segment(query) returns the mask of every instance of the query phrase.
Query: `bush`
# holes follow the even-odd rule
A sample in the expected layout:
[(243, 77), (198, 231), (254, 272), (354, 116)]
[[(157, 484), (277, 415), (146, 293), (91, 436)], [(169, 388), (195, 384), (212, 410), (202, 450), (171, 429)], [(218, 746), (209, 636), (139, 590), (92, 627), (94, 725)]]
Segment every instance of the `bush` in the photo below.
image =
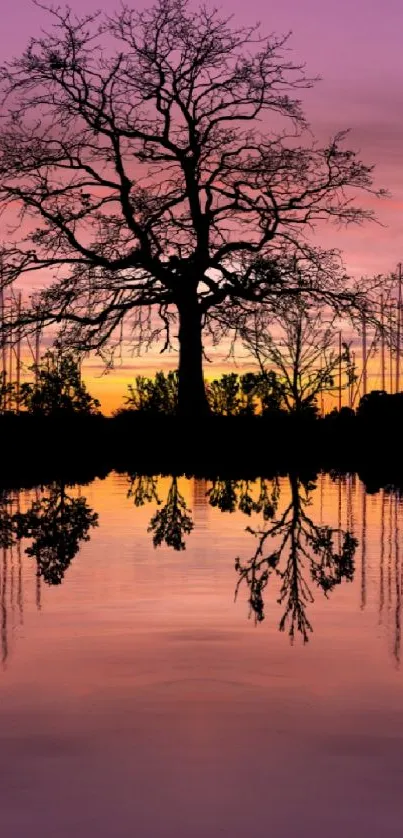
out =
[(98, 413), (100, 403), (90, 395), (81, 379), (79, 359), (73, 352), (62, 352), (59, 347), (52, 351), (47, 351), (38, 367), (32, 366), (31, 370), (36, 374), (36, 383), (22, 383), (21, 390), (20, 403), (29, 413), (44, 415), (50, 415), (61, 412), (90, 415)]
[[(242, 375), (234, 373), (223, 374), (219, 379), (215, 379), (206, 385), (207, 396), (212, 413), (223, 416), (251, 416), (281, 409), (283, 400), (281, 385), (274, 372), (262, 373), (248, 372)], [(134, 384), (128, 386), (129, 394), (125, 399), (126, 407), (117, 411), (117, 415), (130, 411), (144, 412), (171, 415), (176, 413), (178, 402), (178, 373), (158, 371), (154, 379), (141, 376), (137, 376)]]
[(135, 410), (141, 412), (164, 413), (166, 415), (172, 415), (176, 413), (178, 402), (178, 373), (174, 371), (169, 372), (165, 375), (163, 371), (158, 371), (153, 379), (147, 378), (143, 376), (137, 376), (134, 385), (129, 385), (129, 395), (125, 400), (126, 404), (129, 409)]

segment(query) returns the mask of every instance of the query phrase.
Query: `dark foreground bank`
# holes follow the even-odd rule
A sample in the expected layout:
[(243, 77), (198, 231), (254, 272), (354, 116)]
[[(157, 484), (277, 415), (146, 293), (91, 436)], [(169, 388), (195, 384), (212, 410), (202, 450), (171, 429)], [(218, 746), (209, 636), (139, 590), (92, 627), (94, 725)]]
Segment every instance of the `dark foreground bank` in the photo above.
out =
[(0, 486), (21, 486), (47, 482), (60, 477), (80, 482), (106, 476), (110, 470), (197, 475), (260, 476), (297, 470), (313, 474), (318, 471), (354, 471), (362, 474), (369, 488), (390, 483), (403, 486), (403, 459), (401, 441), (402, 423), (399, 416), (370, 418), (343, 411), (321, 419), (283, 415), (268, 417), (211, 417), (198, 423), (160, 415), (147, 415), (129, 412), (113, 418), (98, 416), (71, 416), (37, 417), (25, 414), (0, 417), (1, 458)]

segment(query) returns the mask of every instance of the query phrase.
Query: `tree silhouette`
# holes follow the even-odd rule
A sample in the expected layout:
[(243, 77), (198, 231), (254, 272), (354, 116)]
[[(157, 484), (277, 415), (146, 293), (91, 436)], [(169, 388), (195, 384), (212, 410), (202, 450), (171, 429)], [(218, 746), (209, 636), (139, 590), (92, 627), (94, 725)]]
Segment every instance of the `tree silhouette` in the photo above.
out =
[(242, 328), (243, 341), (249, 352), (256, 360), (263, 374), (269, 374), (274, 366), (279, 405), (287, 410), (296, 412), (317, 411), (317, 398), (321, 392), (333, 392), (340, 387), (336, 377), (339, 370), (343, 373), (343, 387), (349, 386), (356, 379), (348, 344), (343, 343), (340, 351), (335, 348), (336, 330), (334, 324), (334, 316), (328, 312), (328, 320), (322, 310), (303, 297), (299, 297), (279, 305), (277, 313), (254, 312)]
[(13, 516), (13, 524), (17, 538), (32, 539), (31, 545), (24, 551), (37, 561), (37, 573), (50, 585), (60, 584), (72, 560), (79, 550), (80, 542), (89, 540), (89, 530), (98, 525), (98, 515), (90, 509), (85, 498), (68, 496), (64, 483), (54, 483), (48, 490), (48, 494), (32, 503), (27, 512), (17, 513)]
[[(309, 294), (324, 302), (353, 306), (365, 299), (365, 287), (352, 288), (335, 255), (310, 247), (305, 234), (319, 221), (358, 222), (372, 215), (351, 202), (354, 192), (372, 189), (371, 170), (344, 146), (345, 133), (338, 133), (323, 149), (312, 140), (299, 100), (300, 91), (314, 84), (289, 57), (287, 37), (261, 34), (256, 26), (237, 28), (212, 8), (190, 6), (186, 0), (160, 0), (141, 12), (124, 5), (113, 15), (76, 17), (69, 8), (50, 8), (54, 28), (31, 40), (23, 55), (2, 66), (0, 76), (4, 116), (0, 137), (0, 209), (21, 220), (22, 237), (3, 244), (3, 285), (22, 274), (37, 272), (50, 280), (44, 290), (22, 314), (17, 327), (29, 329), (31, 323), (60, 324), (60, 338), (66, 345), (107, 354), (124, 334), (124, 322), (134, 347), (145, 347), (163, 331), (167, 347), (172, 339), (172, 324), (178, 324), (179, 360), (179, 412), (193, 416), (208, 412), (202, 369), (204, 328), (217, 335), (233, 321), (233, 308), (266, 304), (274, 307), (284, 295)], [(310, 285), (298, 287), (290, 267), (296, 261), (311, 265)], [(151, 316), (152, 309), (161, 316), (159, 328)]]
[(241, 402), (239, 389), (239, 381), (237, 373), (231, 373), (227, 374), (223, 374), (220, 379), (215, 379), (208, 384), (208, 398), (211, 404), (213, 412), (222, 415), (236, 415), (240, 412)]
[(153, 379), (147, 378), (143, 376), (137, 376), (135, 380), (135, 385), (128, 385), (129, 395), (125, 400), (128, 408), (143, 412), (160, 413), (167, 415), (172, 415), (177, 412), (178, 398), (178, 375), (176, 371), (170, 371), (165, 375), (163, 371), (158, 371)]
[[(218, 378), (207, 383), (206, 388), (208, 403), (213, 414), (225, 416), (251, 416), (257, 413), (281, 409), (283, 398), (281, 384), (275, 372), (265, 371), (260, 373), (250, 372), (239, 375), (235, 373), (223, 374)], [(173, 371), (166, 373), (158, 371), (153, 379), (137, 375), (134, 385), (128, 385), (129, 395), (125, 400), (127, 406), (116, 411), (117, 416), (124, 414), (129, 410), (158, 414), (173, 415), (177, 412), (178, 402), (178, 372)]]
[(268, 410), (278, 410), (281, 406), (281, 390), (275, 373), (265, 371), (261, 373), (249, 372), (239, 376), (235, 373), (223, 374), (220, 379), (215, 379), (207, 384), (207, 396), (212, 412), (221, 415), (232, 416), (236, 415), (245, 416), (251, 416), (259, 412), (264, 413)]
[[(311, 582), (323, 591), (326, 596), (343, 580), (352, 581), (354, 574), (354, 557), (357, 541), (350, 532), (316, 524), (306, 512), (310, 502), (310, 494), (316, 485), (310, 481), (304, 482), (295, 475), (289, 475), (290, 500), (281, 514), (264, 530), (247, 530), (257, 538), (257, 547), (251, 558), (244, 563), (238, 557), (234, 565), (239, 576), (235, 596), (237, 596), (241, 584), (245, 582), (249, 589), (249, 604), (257, 622), (264, 620), (264, 592), (271, 578), (275, 576), (280, 580), (280, 591), (278, 601), (285, 609), (279, 625), (281, 632), (287, 628), (292, 641), (297, 631), (302, 634), (304, 642), (308, 641), (312, 626), (307, 615), (307, 606), (314, 601)], [(338, 553), (335, 548), (335, 539), (338, 535), (341, 539), (341, 549)], [(306, 579), (309, 572), (310, 582)]]
[(3, 370), (0, 374), (0, 413), (5, 413), (6, 411), (11, 409), (13, 402), (15, 403), (16, 399), (15, 386), (15, 382), (7, 382), (7, 373)]
[(60, 412), (66, 412), (84, 414), (92, 414), (97, 412), (100, 405), (99, 401), (90, 396), (81, 378), (79, 360), (73, 352), (63, 352), (59, 346), (46, 352), (39, 365), (31, 368), (36, 374), (36, 379), (35, 383), (24, 382), (21, 387), (20, 404), (26, 408), (29, 412), (44, 415), (49, 415)]

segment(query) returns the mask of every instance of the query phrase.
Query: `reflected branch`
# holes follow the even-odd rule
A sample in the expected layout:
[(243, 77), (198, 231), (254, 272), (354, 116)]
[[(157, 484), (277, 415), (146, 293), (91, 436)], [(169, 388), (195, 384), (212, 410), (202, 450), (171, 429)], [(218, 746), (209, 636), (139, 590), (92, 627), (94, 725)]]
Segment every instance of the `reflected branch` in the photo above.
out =
[(159, 507), (152, 517), (147, 531), (153, 533), (153, 543), (156, 548), (163, 544), (177, 551), (184, 550), (186, 546), (184, 536), (190, 534), (194, 527), (194, 523), (184, 497), (179, 489), (177, 476), (172, 478), (165, 502), (164, 504), (158, 494), (158, 477), (152, 476), (145, 476), (134, 473), (129, 476), (130, 486), (127, 497), (132, 498), (136, 507), (142, 506), (148, 503), (156, 503)]
[(134, 505), (137, 507), (143, 506), (147, 503), (155, 502), (159, 505), (161, 502), (158, 496), (157, 488), (158, 486), (158, 477), (134, 474), (129, 476), (130, 482), (130, 486), (126, 497), (133, 499)]
[(183, 496), (179, 491), (177, 478), (173, 477), (166, 502), (154, 513), (147, 531), (153, 533), (153, 541), (154, 547), (158, 547), (163, 543), (177, 551), (185, 549), (185, 541), (183, 536), (189, 534), (193, 530), (194, 524)]
[[(251, 558), (244, 562), (237, 558), (234, 566), (239, 576), (235, 594), (236, 598), (243, 581), (249, 587), (249, 603), (256, 622), (264, 620), (264, 592), (272, 576), (280, 581), (280, 592), (277, 602), (285, 607), (279, 626), (281, 632), (287, 629), (292, 641), (298, 631), (306, 643), (313, 629), (307, 615), (307, 607), (314, 602), (312, 584), (321, 589), (326, 596), (343, 580), (352, 581), (354, 574), (354, 556), (358, 542), (349, 531), (344, 532), (340, 529), (316, 524), (307, 512), (311, 493), (316, 486), (312, 481), (304, 482), (295, 475), (289, 475), (290, 500), (281, 515), (264, 530), (247, 529), (257, 540), (257, 547)], [(336, 543), (340, 538), (340, 548), (336, 550)], [(274, 549), (270, 549), (274, 538)]]
[(256, 494), (256, 481), (244, 480), (236, 481), (229, 479), (214, 479), (211, 488), (207, 493), (211, 507), (216, 507), (223, 512), (234, 512), (238, 510), (250, 517), (252, 513), (262, 513), (263, 520), (271, 520), (275, 514), (278, 504), (280, 491), (278, 477), (271, 481), (261, 478), (257, 481), (258, 489)]

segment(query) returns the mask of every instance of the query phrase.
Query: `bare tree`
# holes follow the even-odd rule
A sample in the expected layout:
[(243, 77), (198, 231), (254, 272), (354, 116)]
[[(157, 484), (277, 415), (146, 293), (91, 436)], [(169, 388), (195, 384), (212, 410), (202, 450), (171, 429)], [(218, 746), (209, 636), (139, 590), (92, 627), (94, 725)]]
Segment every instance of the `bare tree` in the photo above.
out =
[[(266, 374), (270, 368), (275, 370), (280, 402), (289, 411), (300, 412), (309, 409), (315, 409), (318, 396), (324, 392), (333, 393), (341, 387), (348, 387), (356, 379), (348, 342), (343, 342), (340, 348), (337, 344), (337, 334), (332, 313), (319, 308), (303, 295), (280, 303), (275, 314), (262, 311), (254, 312), (241, 329), (244, 345), (258, 364), (261, 371)], [(341, 374), (341, 381), (337, 380)]]
[(240, 303), (257, 304), (300, 292), (288, 270), (291, 257), (315, 262), (316, 274), (308, 290), (327, 300), (350, 301), (353, 293), (341, 269), (308, 245), (306, 235), (318, 221), (359, 222), (372, 215), (353, 204), (355, 190), (372, 190), (372, 171), (344, 146), (345, 133), (340, 133), (322, 148), (313, 142), (297, 95), (314, 83), (288, 56), (287, 37), (263, 36), (256, 26), (238, 28), (205, 5), (190, 10), (187, 0), (158, 0), (147, 11), (137, 11), (124, 4), (114, 15), (76, 17), (70, 9), (50, 8), (51, 31), (31, 40), (23, 55), (0, 68), (4, 118), (0, 138), (0, 207), (4, 225), (9, 211), (20, 220), (21, 237), (3, 245), (3, 285), (24, 273), (40, 272), (46, 286), (30, 310), (23, 311), (20, 325), (59, 323), (62, 337), (71, 347), (102, 352), (130, 325), (133, 341), (140, 346), (161, 332), (149, 312), (156, 310), (169, 345), (173, 320), (178, 323), (179, 357), (179, 411), (186, 415), (204, 414), (208, 409), (203, 380), (203, 329), (220, 323), (219, 313)]

